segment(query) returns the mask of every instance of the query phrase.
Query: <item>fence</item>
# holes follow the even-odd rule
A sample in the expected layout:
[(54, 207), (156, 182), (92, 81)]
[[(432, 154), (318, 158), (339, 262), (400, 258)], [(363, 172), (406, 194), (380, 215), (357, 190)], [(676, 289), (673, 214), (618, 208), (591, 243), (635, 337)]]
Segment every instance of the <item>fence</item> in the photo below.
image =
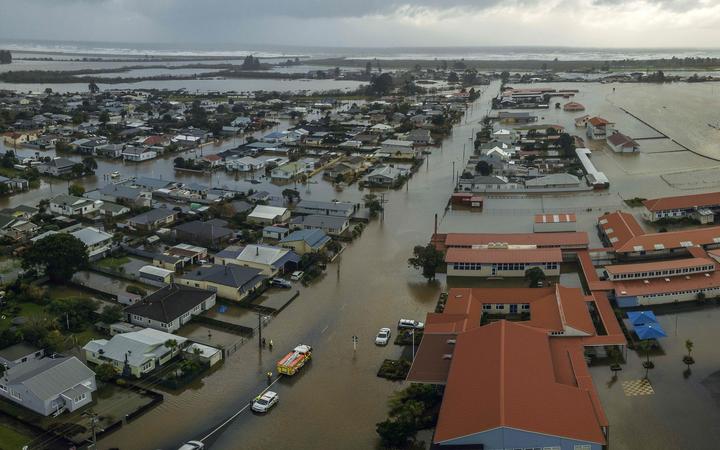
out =
[(235, 334), (245, 337), (252, 337), (254, 334), (254, 329), (249, 327), (237, 324), (233, 324), (215, 319), (204, 316), (196, 315), (192, 317), (192, 321), (213, 327)]

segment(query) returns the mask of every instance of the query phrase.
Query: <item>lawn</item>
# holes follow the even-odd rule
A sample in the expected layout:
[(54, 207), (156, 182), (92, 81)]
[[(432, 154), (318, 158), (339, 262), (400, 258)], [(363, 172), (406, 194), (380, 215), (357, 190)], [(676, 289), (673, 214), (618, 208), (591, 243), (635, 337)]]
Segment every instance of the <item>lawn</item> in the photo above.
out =
[(130, 262), (129, 258), (125, 256), (120, 257), (108, 257), (101, 260), (96, 263), (97, 265), (108, 269), (115, 270), (119, 270), (119, 268)]
[(20, 433), (6, 425), (0, 424), (0, 450), (11, 450), (20, 449), (29, 442), (33, 440), (30, 436)]
[[(44, 314), (43, 306), (33, 303), (19, 303), (20, 310), (17, 316), (21, 316), (27, 318), (37, 316)], [(10, 316), (7, 312), (2, 313), (4, 314), (0, 314), (0, 330), (4, 330), (8, 328), (12, 325), (11, 322), (14, 317)]]

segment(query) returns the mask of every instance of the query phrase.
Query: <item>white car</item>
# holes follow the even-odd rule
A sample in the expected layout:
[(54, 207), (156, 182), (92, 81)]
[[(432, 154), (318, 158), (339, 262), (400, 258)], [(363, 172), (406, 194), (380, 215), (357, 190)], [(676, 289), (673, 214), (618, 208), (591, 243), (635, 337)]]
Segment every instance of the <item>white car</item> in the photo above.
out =
[(296, 271), (292, 273), (291, 278), (292, 281), (300, 281), (304, 275), (304, 272), (302, 271)]
[(400, 329), (413, 329), (420, 330), (424, 329), (424, 323), (422, 322), (417, 321), (409, 319), (400, 319), (398, 322), (397, 328)]
[(198, 441), (188, 441), (179, 448), (178, 450), (201, 450), (205, 448), (205, 446), (202, 442)]
[(272, 391), (268, 391), (263, 394), (255, 399), (252, 405), (251, 409), (256, 412), (261, 413), (265, 413), (271, 409), (279, 400), (278, 394)]
[(286, 289), (292, 288), (292, 284), (288, 281), (284, 279), (280, 278), (273, 278), (270, 282), (271, 286), (283, 288), (288, 288)]
[(381, 328), (376, 336), (375, 340), (375, 344), (381, 346), (387, 345), (390, 339), (391, 335), (391, 330), (388, 328)]

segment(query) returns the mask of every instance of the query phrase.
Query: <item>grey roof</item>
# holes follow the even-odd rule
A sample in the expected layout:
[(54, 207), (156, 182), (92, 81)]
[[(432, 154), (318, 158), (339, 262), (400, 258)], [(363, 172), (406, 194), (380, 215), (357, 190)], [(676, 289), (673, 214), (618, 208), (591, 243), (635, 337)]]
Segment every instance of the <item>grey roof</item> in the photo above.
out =
[(337, 213), (342, 213), (343, 215), (350, 216), (354, 211), (354, 205), (350, 203), (338, 202), (329, 202), (306, 200), (301, 200), (297, 205), (295, 210), (296, 212), (309, 211), (316, 211), (331, 215), (340, 215)]
[(216, 258), (220, 258), (235, 259), (243, 252), (244, 247), (240, 246), (233, 245), (227, 247), (215, 254)]
[(172, 181), (146, 177), (139, 177), (134, 180), (133, 184), (139, 186), (154, 190), (155, 189), (159, 189), (164, 188), (173, 183)]
[(145, 328), (141, 330), (117, 334), (109, 340), (102, 339), (89, 341), (83, 348), (84, 350), (96, 353), (102, 353), (103, 357), (117, 361), (124, 361), (127, 356), (130, 366), (139, 366), (145, 362), (152, 359), (158, 358), (168, 353), (170, 349), (164, 345), (169, 340), (175, 340), (180, 346), (186, 342), (186, 338), (150, 328)]
[(164, 323), (170, 323), (185, 313), (191, 310), (211, 297), (215, 294), (210, 291), (182, 285), (171, 284), (164, 287), (131, 306), (124, 309), (128, 314), (134, 314)]
[(222, 265), (203, 266), (190, 272), (183, 274), (180, 278), (188, 280), (205, 281), (240, 289), (244, 291), (267, 278), (261, 274), (261, 270), (253, 268), (243, 267), (234, 264)]
[(340, 228), (348, 222), (347, 218), (339, 216), (317, 215), (309, 215), (305, 216), (300, 216), (292, 219), (292, 224), (301, 224), (308, 227), (327, 228)]
[(45, 400), (51, 399), (93, 376), (94, 372), (75, 357), (66, 357), (62, 358), (45, 358), (37, 360), (32, 360), (9, 369), (5, 374), (9, 384), (22, 384), (39, 398)]
[(139, 197), (142, 191), (140, 188), (121, 185), (108, 184), (100, 189), (100, 191), (103, 195), (112, 196), (112, 197), (130, 200), (134, 200)]
[(251, 204), (247, 202), (242, 200), (237, 200), (239, 201), (234, 201), (230, 203), (230, 204), (236, 213), (241, 213), (246, 212), (252, 210), (254, 206)]
[(0, 350), (0, 357), (8, 361), (14, 361), (21, 358), (35, 353), (42, 350), (42, 349), (24, 342), (18, 343)]
[(213, 220), (205, 222), (197, 220), (196, 221), (188, 222), (181, 224), (175, 227), (175, 230), (191, 235), (204, 240), (213, 241), (217, 239), (221, 239), (225, 237), (230, 236), (235, 232), (231, 229), (227, 228), (222, 224), (222, 221)]
[(129, 222), (136, 224), (140, 224), (145, 225), (150, 224), (158, 220), (166, 218), (171, 215), (175, 215), (175, 211), (169, 209), (161, 208), (157, 208), (146, 212), (133, 217), (129, 219)]

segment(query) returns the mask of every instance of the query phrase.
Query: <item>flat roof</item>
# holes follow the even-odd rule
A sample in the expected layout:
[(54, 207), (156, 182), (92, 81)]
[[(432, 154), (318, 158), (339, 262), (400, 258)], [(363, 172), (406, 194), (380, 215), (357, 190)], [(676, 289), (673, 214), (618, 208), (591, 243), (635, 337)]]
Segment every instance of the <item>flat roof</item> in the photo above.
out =
[(452, 248), (448, 248), (445, 258), (445, 261), (449, 263), (460, 262), (485, 263), (531, 263), (562, 262), (562, 250), (558, 247), (553, 248), (509, 249), (494, 249)]

